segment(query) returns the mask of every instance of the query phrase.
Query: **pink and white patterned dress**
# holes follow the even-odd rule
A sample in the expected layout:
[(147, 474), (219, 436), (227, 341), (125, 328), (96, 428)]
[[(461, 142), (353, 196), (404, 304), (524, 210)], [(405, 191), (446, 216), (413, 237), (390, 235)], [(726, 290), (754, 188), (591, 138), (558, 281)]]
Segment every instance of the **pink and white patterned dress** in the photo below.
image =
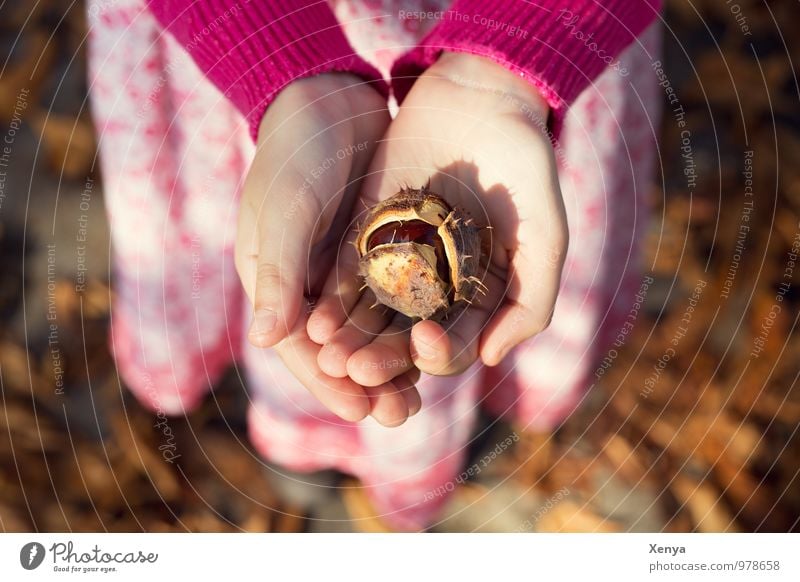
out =
[[(233, 361), (241, 365), (250, 397), (249, 435), (257, 451), (271, 461), (300, 472), (332, 467), (359, 477), (384, 520), (400, 529), (421, 529), (431, 524), (446, 497), (430, 493), (445, 490), (461, 472), (479, 408), (510, 417), (520, 428), (547, 430), (561, 422), (580, 402), (592, 384), (595, 370), (630, 307), (643, 275), (640, 252), (654, 162), (660, 101), (650, 63), (658, 58), (659, 31), (654, 24), (619, 57), (627, 76), (608, 68), (569, 108), (556, 152), (570, 231), (570, 245), (553, 322), (546, 331), (518, 347), (499, 367), (489, 369), (477, 364), (459, 377), (423, 377), (419, 384), (424, 409), (399, 428), (384, 428), (370, 418), (355, 424), (343, 422), (325, 409), (290, 374), (273, 351), (252, 348), (245, 339), (251, 313), (235, 270), (233, 256), (239, 191), (255, 151), (244, 118), (195, 65), (182, 46), (163, 32), (143, 0), (116, 0), (112, 3), (90, 4), (90, 88), (94, 118), (98, 132), (105, 193), (114, 248), (114, 301), (111, 324), (111, 345), (122, 379), (145, 405), (177, 415), (193, 409)], [(362, 2), (338, 0), (331, 3), (353, 47), (385, 75), (404, 47), (412, 46), (427, 31), (423, 22), (386, 17), (398, 8), (436, 10), (447, 4), (446, 0), (378, 1)]]

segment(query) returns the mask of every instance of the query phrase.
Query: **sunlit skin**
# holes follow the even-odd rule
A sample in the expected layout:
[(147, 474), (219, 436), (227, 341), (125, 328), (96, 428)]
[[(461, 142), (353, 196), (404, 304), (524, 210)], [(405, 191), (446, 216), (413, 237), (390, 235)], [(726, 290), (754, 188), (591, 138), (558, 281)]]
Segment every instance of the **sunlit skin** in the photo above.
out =
[[(366, 392), (363, 387), (348, 377), (333, 377), (322, 372), (317, 363), (321, 347), (307, 336), (307, 295), (312, 296), (318, 291), (335, 261), (336, 241), (341, 239), (348, 223), (359, 184), (357, 180), (366, 171), (376, 143), (388, 127), (389, 117), (383, 98), (359, 79), (346, 74), (328, 74), (298, 81), (282, 92), (268, 110), (260, 126), (258, 149), (243, 189), (235, 254), (237, 271), (256, 313), (267, 311), (273, 314), (274, 326), (266, 331), (253, 325), (248, 338), (256, 347), (274, 347), (288, 368), (306, 388), (334, 413), (348, 421), (358, 421), (369, 415), (386, 426), (395, 426), (420, 409), (421, 403), (413, 384), (420, 372), (412, 370)], [(337, 151), (352, 152), (326, 170), (319, 180), (309, 180)], [(366, 142), (367, 148), (356, 147)]]
[[(489, 60), (466, 55), (445, 54), (417, 81), (391, 125), (380, 95), (347, 75), (329, 74), (291, 85), (270, 107), (261, 126), (258, 152), (243, 192), (237, 250), (237, 269), (257, 312), (274, 313), (275, 327), (261, 332), (256, 324), (249, 340), (259, 347), (275, 346), (288, 367), (328, 408), (346, 420), (358, 420), (369, 414), (386, 426), (398, 426), (421, 407), (421, 398), (413, 384), (420, 371), (442, 375), (459, 374), (479, 358), (487, 365), (496, 365), (513, 347), (544, 329), (551, 318), (567, 244), (567, 228), (551, 144), (535, 121), (548, 115), (547, 105), (529, 83)], [(419, 321), (409, 330), (406, 320), (374, 306), (374, 295), (361, 287), (353, 226), (367, 208), (397, 192), (399, 185), (423, 185), (431, 178), (431, 189), (492, 229), (492, 245), (481, 277), (488, 290), (475, 304), (445, 322)], [(370, 147), (333, 166), (305, 197), (296, 197), (309, 173), (343, 145), (366, 141)], [(310, 316), (304, 309), (304, 292), (320, 296)]]

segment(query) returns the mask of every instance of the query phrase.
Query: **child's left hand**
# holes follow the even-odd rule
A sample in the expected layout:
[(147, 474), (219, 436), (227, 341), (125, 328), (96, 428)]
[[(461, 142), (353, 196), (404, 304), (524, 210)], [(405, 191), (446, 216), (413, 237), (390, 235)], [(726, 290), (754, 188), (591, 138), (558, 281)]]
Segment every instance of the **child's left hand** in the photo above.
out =
[[(400, 318), (379, 309), (371, 310), (371, 293), (358, 293), (350, 285), (343, 289), (340, 281), (357, 280), (357, 254), (348, 246), (342, 248), (338, 267), (332, 271), (307, 326), (309, 338), (323, 346), (317, 358), (321, 370), (332, 377), (349, 377), (362, 386), (378, 386), (415, 368), (434, 375), (459, 374), (479, 358), (487, 365), (497, 365), (515, 346), (546, 328), (552, 316), (568, 241), (567, 225), (552, 146), (543, 129), (549, 111), (546, 102), (530, 84), (499, 65), (481, 57), (446, 53), (415, 83), (376, 154), (362, 189), (362, 198), (367, 207), (391, 196), (403, 185), (419, 188), (434, 177), (430, 187), (454, 205), (469, 212), (478, 223), (492, 224), (493, 247), (484, 281), (489, 293), (444, 324), (421, 320), (409, 331)], [(360, 204), (355, 213), (364, 213), (364, 204)]]

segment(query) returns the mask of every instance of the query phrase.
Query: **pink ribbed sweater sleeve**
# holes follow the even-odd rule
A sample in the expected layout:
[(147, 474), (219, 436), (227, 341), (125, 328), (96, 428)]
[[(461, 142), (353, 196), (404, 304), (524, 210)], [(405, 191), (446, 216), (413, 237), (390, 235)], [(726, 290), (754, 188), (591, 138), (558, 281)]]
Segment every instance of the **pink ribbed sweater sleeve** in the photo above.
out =
[(166, 30), (170, 31), (185, 48), (202, 71), (232, 102), (248, 120), (252, 137), (256, 139), (259, 125), (267, 106), (287, 84), (296, 79), (332, 71), (348, 72), (364, 78), (385, 95), (388, 89), (379, 72), (356, 54), (345, 37), (326, 0), (147, 0), (151, 11)]
[(434, 28), (419, 44), (395, 63), (392, 73), (394, 91), (401, 101), (409, 91), (415, 78), (434, 62), (442, 51), (464, 52), (488, 57), (523, 76), (536, 87), (551, 107), (557, 129), (567, 108), (601, 71), (610, 65), (615, 65), (617, 56), (654, 20), (660, 8), (661, 0), (456, 0)]

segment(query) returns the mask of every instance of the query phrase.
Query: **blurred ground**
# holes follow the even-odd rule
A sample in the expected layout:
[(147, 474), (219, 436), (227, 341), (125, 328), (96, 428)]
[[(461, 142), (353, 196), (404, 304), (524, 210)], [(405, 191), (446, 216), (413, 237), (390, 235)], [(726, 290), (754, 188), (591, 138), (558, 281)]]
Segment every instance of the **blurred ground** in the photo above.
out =
[[(800, 43), (791, 35), (798, 13), (794, 0), (719, 2), (668, 2), (664, 66), (686, 118), (680, 118), (667, 100), (661, 139), (662, 172), (653, 183), (654, 219), (647, 251), (653, 282), (631, 334), (608, 358), (584, 406), (553, 434), (532, 434), (486, 418), (472, 454), (476, 461), (515, 430), (522, 439), (455, 495), (437, 531), (795, 531), (800, 529), (800, 390), (800, 342), (797, 335), (800, 233), (800, 93), (792, 64), (800, 60)], [(347, 531), (370, 524), (351, 520), (367, 510), (339, 474), (293, 475), (263, 464), (247, 444), (244, 422), (245, 395), (237, 375), (231, 374), (197, 413), (169, 421), (182, 462), (172, 466), (162, 459), (158, 419), (141, 408), (119, 384), (108, 349), (109, 252), (100, 178), (94, 171), (94, 140), (85, 107), (82, 8), (55, 1), (0, 6), (0, 132), (13, 143), (0, 154), (0, 317), (0, 531)], [(85, 264), (79, 239), (80, 214), (90, 215)], [(694, 183), (686, 175), (685, 129), (690, 129)], [(691, 326), (682, 322), (691, 306)], [(86, 275), (86, 289), (75, 291)], [(699, 281), (706, 285), (692, 298)]]

